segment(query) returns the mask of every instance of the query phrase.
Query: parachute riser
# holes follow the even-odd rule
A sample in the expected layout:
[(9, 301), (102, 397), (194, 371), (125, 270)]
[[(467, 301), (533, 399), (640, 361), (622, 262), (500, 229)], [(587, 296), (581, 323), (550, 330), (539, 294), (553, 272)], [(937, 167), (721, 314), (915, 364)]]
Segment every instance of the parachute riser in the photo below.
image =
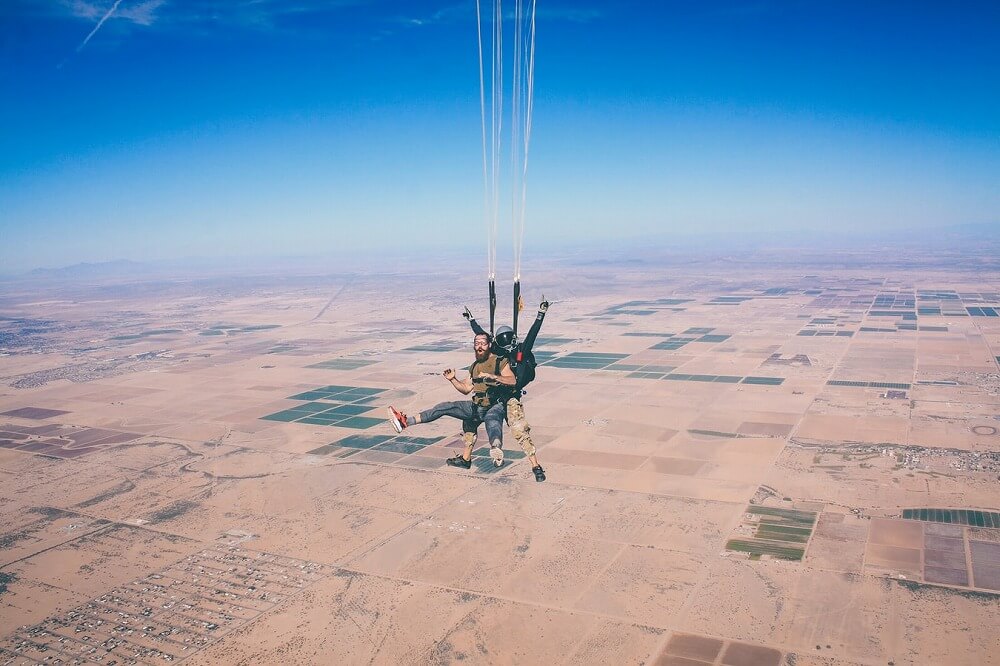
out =
[(489, 282), (489, 310), (490, 332), (491, 338), (494, 334), (495, 328), (495, 315), (497, 300), (496, 295), (495, 282), (491, 279)]
[(521, 306), (520, 289), (520, 284), (519, 280), (515, 280), (513, 287), (513, 305), (512, 328), (516, 338), (517, 332), (518, 314)]

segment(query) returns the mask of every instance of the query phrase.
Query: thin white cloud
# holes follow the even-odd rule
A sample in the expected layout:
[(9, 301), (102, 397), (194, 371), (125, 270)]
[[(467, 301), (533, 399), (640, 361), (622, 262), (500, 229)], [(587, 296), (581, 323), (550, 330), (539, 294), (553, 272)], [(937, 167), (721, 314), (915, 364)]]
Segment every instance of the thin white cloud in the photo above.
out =
[(92, 30), (75, 50), (79, 53), (87, 44), (91, 39), (100, 29), (103, 25), (114, 13), (116, 11), (123, 0), (116, 0), (112, 6), (103, 16)]
[(102, 11), (96, 4), (82, 0), (74, 0), (71, 2), (64, 2), (64, 4), (72, 15), (78, 18), (89, 20), (96, 19), (102, 15)]
[(161, 6), (165, 5), (167, 0), (147, 0), (117, 11), (116, 17), (122, 19), (130, 21), (135, 24), (147, 27), (152, 26), (157, 19), (157, 11)]
[[(248, 29), (268, 30), (280, 28), (283, 24), (292, 19), (333, 13), (351, 7), (378, 4), (384, 0), (130, 0), (124, 3), (114, 2), (109, 16), (122, 26), (155, 27), (162, 30), (185, 30), (227, 26)], [(110, 0), (0, 0), (0, 18), (7, 16), (44, 20), (74, 19), (88, 21), (99, 21), (108, 16)]]

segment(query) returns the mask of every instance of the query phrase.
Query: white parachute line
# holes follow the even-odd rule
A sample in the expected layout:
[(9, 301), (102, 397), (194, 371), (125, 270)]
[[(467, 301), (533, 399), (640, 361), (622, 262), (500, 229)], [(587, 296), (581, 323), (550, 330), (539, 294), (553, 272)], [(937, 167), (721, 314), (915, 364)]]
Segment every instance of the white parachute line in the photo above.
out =
[(511, 192), (511, 210), (512, 248), (514, 257), (514, 281), (517, 281), (519, 273), (519, 246), (520, 208), (517, 204), (520, 187), (519, 173), (520, 169), (520, 115), (522, 99), (521, 91), (522, 69), (522, 0), (515, 0), (514, 23), (511, 117), (510, 144)]
[[(526, 213), (528, 160), (533, 120), (534, 92), (536, 9), (537, 0), (514, 0), (513, 20), (514, 24), (512, 64), (510, 147), (510, 216), (512, 229), (514, 281), (520, 281), (522, 254), (526, 228)], [(497, 234), (500, 219), (504, 163), (504, 116), (503, 13), (502, 0), (493, 0), (490, 51), (491, 77), (487, 91), (484, 50), (487, 46), (483, 33), (483, 0), (476, 0), (477, 38), (479, 58), (481, 123), (481, 140), (483, 152), (484, 216), (488, 233), (488, 270), (490, 281), (496, 276)], [(489, 100), (489, 129), (487, 133), (487, 96)]]
[(522, 171), (521, 176), (520, 225), (517, 248), (515, 281), (520, 281), (521, 253), (523, 249), (526, 217), (526, 193), (528, 160), (533, 114), (533, 92), (535, 53), (535, 16), (536, 0), (531, 0), (531, 9), (529, 39), (527, 71), (525, 86), (526, 93), (524, 102), (525, 108), (524, 117)]
[(496, 270), (496, 240), (500, 210), (500, 176), (503, 96), (502, 39), (502, 0), (494, 0), (493, 9), (492, 87), (491, 92), (492, 103), (491, 122), (492, 131), (491, 140), (491, 195), (490, 260), (490, 278), (494, 279)]
[(514, 280), (519, 282), (526, 218), (526, 192), (528, 155), (532, 122), (535, 37), (535, 18), (536, 0), (531, 0), (530, 16), (526, 19), (522, 0), (517, 0), (515, 47), (514, 101), (512, 111), (514, 127), (512, 131), (512, 216), (514, 240)]
[(480, 4), (481, 0), (476, 0), (477, 33), (479, 64), (480, 101), (481, 111), (483, 186), (483, 218), (487, 228), (487, 254), (488, 276), (491, 281), (494, 277), (493, 257), (494, 253), (494, 242), (492, 234), (492, 228), (490, 204), (490, 183), (487, 160), (485, 93), (485, 77), (483, 57), (482, 22)]

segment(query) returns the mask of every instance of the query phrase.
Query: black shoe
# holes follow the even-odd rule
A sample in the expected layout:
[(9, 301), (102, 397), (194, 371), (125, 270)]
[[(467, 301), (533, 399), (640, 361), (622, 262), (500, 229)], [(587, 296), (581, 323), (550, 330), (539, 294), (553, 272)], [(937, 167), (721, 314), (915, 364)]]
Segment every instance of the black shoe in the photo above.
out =
[(532, 472), (534, 473), (536, 481), (538, 482), (542, 482), (546, 480), (544, 469), (539, 465), (537, 465), (532, 468)]
[(446, 462), (448, 466), (462, 467), (466, 469), (471, 469), (471, 458), (467, 460), (463, 458), (461, 454), (455, 456), (447, 459)]

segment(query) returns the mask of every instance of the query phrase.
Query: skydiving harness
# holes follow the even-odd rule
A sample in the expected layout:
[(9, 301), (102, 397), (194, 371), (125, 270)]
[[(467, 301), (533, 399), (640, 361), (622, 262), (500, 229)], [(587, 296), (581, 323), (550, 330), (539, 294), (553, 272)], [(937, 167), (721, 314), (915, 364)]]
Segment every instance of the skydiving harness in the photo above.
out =
[[(524, 387), (534, 380), (537, 363), (533, 353), (529, 351), (519, 350), (508, 357), (497, 356), (493, 374), (499, 377), (502, 361), (506, 358), (517, 380), (515, 386), (508, 386), (500, 384), (493, 386), (487, 385), (485, 380), (477, 377), (472, 378), (474, 390), (473, 401), (482, 406), (491, 406), (499, 402), (505, 402), (513, 397), (520, 398), (524, 392)], [(468, 369), (471, 378), (474, 369), (479, 362), (474, 362)]]
[[(506, 400), (514, 395), (515, 387), (510, 387), (502, 385), (488, 386), (484, 378), (474, 376), (473, 371), (480, 362), (474, 362), (468, 370), (472, 379), (474, 391), (473, 400), (477, 405), (484, 406), (492, 406), (498, 403), (506, 403)], [(499, 376), (502, 363), (506, 358), (497, 355), (493, 374)]]

